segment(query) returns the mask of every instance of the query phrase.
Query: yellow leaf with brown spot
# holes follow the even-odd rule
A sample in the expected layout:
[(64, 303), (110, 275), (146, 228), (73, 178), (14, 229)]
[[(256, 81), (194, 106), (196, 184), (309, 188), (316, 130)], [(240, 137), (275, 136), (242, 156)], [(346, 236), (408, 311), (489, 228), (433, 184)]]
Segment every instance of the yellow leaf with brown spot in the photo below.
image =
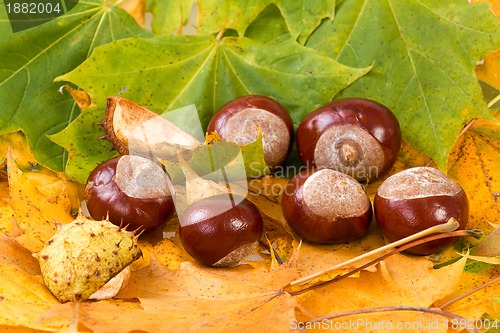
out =
[(64, 224), (74, 220), (70, 214), (71, 210), (71, 201), (69, 198), (66, 185), (65, 180), (52, 173), (38, 172), (29, 172), (23, 173), (19, 168), (13, 157), (13, 153), (9, 153), (7, 157), (7, 162), (9, 185), (9, 201), (14, 213), (19, 228), (21, 229), (22, 233), (17, 239), (21, 244), (32, 252), (38, 252), (43, 249), (45, 243), (56, 231), (57, 224)]
[(8, 151), (10, 148), (13, 157), (20, 169), (25, 170), (29, 170), (33, 169), (36, 170), (38, 166), (35, 158), (31, 152), (28, 146), (25, 136), (20, 132), (7, 133), (9, 134), (0, 135), (0, 164), (2, 167), (6, 165), (7, 161), (7, 157)]
[(0, 233), (9, 233), (14, 229), (16, 225), (14, 213), (11, 207), (8, 202), (9, 193), (9, 189), (7, 175), (0, 171)]
[(173, 270), (177, 269), (182, 262), (187, 261), (194, 261), (183, 249), (178, 236), (178, 224), (179, 222), (176, 214), (168, 223), (165, 229), (162, 230), (165, 236), (164, 238), (152, 245), (148, 246), (149, 251), (160, 261), (160, 263), (169, 269)]
[(448, 174), (463, 187), (469, 199), (470, 212), (468, 228), (477, 228), (487, 233), (493, 230), (489, 223), (500, 224), (500, 178), (497, 176), (500, 169), (500, 126), (485, 120), (476, 120), (470, 127), (458, 140), (449, 158), (449, 169)]
[[(476, 67), (476, 73), (479, 80), (486, 82), (497, 89), (500, 89), (500, 51), (497, 51), (485, 57), (482, 63)], [(499, 6), (499, 14), (500, 12), (500, 4)]]

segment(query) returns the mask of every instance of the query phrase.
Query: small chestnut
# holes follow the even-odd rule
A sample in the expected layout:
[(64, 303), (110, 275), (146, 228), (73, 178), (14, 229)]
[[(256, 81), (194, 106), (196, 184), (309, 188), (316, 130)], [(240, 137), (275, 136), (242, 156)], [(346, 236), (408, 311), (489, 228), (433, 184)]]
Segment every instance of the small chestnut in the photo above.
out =
[[(387, 240), (391, 242), (401, 239), (438, 224), (446, 223), (453, 216), (459, 223), (459, 229), (465, 229), (468, 221), (469, 204), (466, 194), (460, 185), (454, 182), (442, 172), (434, 168), (428, 167), (415, 167), (397, 173), (387, 178), (379, 187), (374, 199), (374, 209), (377, 222)], [(422, 244), (406, 250), (407, 253), (426, 255), (438, 252), (453, 242), (457, 238), (446, 238)]]
[(322, 106), (306, 116), (298, 127), (296, 137), (297, 150), (304, 165), (321, 168), (330, 168), (347, 174), (360, 181), (372, 180), (380, 177), (392, 167), (396, 160), (400, 150), (402, 137), (399, 122), (393, 113), (385, 106), (372, 100), (360, 98), (343, 98)]
[(293, 177), (285, 188), (282, 200), (282, 208), (285, 219), (292, 229), (305, 240), (318, 243), (335, 243), (351, 241), (360, 237), (368, 230), (372, 217), (372, 207), (369, 198), (361, 185), (353, 178), (343, 173), (330, 169), (322, 169), (317, 171), (309, 170), (304, 170)]
[(165, 223), (174, 213), (174, 203), (168, 185), (168, 176), (158, 164), (144, 157), (129, 155), (115, 157), (100, 164), (89, 175), (85, 189), (85, 196), (87, 208), (91, 216), (96, 220), (102, 220), (106, 218), (115, 225), (126, 226), (131, 230), (142, 229), (146, 232), (150, 232)]
[(292, 148), (294, 131), (292, 119), (284, 107), (279, 103), (270, 97), (259, 95), (249, 95), (237, 98), (223, 105), (212, 118), (206, 130), (210, 133), (216, 131), (222, 140), (234, 142), (239, 145), (246, 145), (256, 140), (259, 135), (259, 129), (262, 133), (262, 137), (264, 153), (264, 159), (266, 163), (271, 170), (282, 164), (289, 154)]
[(202, 199), (188, 206), (180, 218), (179, 237), (182, 245), (186, 252), (199, 262), (208, 266), (227, 267), (236, 264), (255, 249), (263, 231), (263, 223), (261, 215), (256, 206), (245, 198), (235, 195), (221, 194)]

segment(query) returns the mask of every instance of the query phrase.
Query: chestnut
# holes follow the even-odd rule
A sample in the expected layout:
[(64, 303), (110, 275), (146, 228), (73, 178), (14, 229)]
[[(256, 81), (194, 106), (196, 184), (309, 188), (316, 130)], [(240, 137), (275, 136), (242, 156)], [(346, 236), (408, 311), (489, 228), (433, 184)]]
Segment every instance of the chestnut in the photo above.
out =
[(220, 194), (208, 197), (194, 203), (187, 207), (180, 219), (179, 236), (182, 245), (186, 252), (199, 262), (208, 266), (227, 267), (236, 264), (255, 249), (263, 231), (263, 223), (261, 215), (256, 206), (245, 198), (237, 195)]
[(381, 177), (394, 165), (400, 150), (402, 137), (399, 122), (393, 113), (385, 106), (375, 101), (362, 98), (343, 98), (332, 102), (317, 109), (305, 117), (298, 127), (296, 137), (297, 150), (302, 163), (310, 167), (329, 168), (345, 173), (360, 181), (372, 180)]
[[(465, 229), (468, 221), (469, 204), (466, 194), (460, 185), (454, 182), (446, 175), (437, 169), (429, 167), (415, 167), (397, 173), (387, 178), (379, 187), (374, 198), (374, 211), (377, 222), (387, 240), (392, 242), (411, 235), (435, 225), (445, 223), (453, 216), (459, 223), (459, 229)], [(410, 248), (406, 252), (411, 254), (426, 255), (438, 252), (453, 242), (457, 238), (447, 238), (433, 241)]]
[(330, 169), (315, 170), (304, 170), (293, 177), (285, 187), (282, 199), (282, 208), (285, 219), (292, 229), (305, 240), (317, 243), (336, 243), (354, 240), (365, 234), (369, 227), (372, 217), (372, 210), (371, 203), (362, 186), (353, 178), (343, 173)]
[(174, 205), (168, 184), (168, 176), (158, 164), (146, 158), (132, 155), (124, 155), (112, 158), (98, 165), (89, 175), (85, 189), (86, 206), (93, 219), (98, 220), (107, 219), (114, 224), (120, 226), (127, 226), (131, 230), (142, 229), (146, 232), (150, 232), (165, 223), (174, 213)]
[(216, 131), (222, 140), (234, 142), (239, 145), (246, 145), (256, 140), (259, 135), (259, 128), (262, 133), (262, 137), (264, 153), (264, 159), (269, 168), (273, 170), (282, 163), (288, 156), (292, 148), (294, 131), (292, 119), (285, 108), (281, 104), (269, 97), (261, 95), (249, 95), (237, 98), (225, 104), (215, 113), (210, 122), (207, 129), (209, 133)]

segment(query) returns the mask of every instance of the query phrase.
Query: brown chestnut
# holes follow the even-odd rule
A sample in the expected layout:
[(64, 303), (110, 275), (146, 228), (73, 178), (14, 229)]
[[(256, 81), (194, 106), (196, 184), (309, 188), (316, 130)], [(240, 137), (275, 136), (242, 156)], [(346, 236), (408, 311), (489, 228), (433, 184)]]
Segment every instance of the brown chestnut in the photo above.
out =
[(360, 98), (343, 98), (322, 106), (306, 116), (298, 127), (296, 136), (298, 153), (301, 160), (305, 165), (321, 168), (330, 168), (347, 174), (360, 181), (372, 180), (384, 175), (394, 164), (398, 156), (401, 145), (401, 132), (399, 122), (393, 113), (385, 106), (372, 100)]
[[(374, 209), (377, 222), (387, 240), (391, 242), (401, 239), (438, 224), (446, 223), (452, 217), (459, 221), (459, 229), (465, 229), (468, 221), (469, 204), (466, 194), (460, 185), (454, 182), (442, 172), (434, 168), (428, 167), (415, 167), (396, 173), (385, 180), (378, 189), (374, 201)], [(457, 238), (447, 238), (426, 243), (410, 248), (405, 252), (414, 254), (425, 255), (438, 252), (453, 242)]]
[(282, 208), (285, 219), (292, 229), (305, 240), (318, 243), (335, 243), (351, 241), (360, 237), (368, 230), (372, 217), (372, 210), (371, 203), (362, 186), (353, 178), (343, 173), (330, 169), (322, 169), (317, 171), (307, 170), (300, 172), (291, 179), (285, 188), (282, 200)]
[(282, 164), (289, 154), (293, 143), (293, 138), (294, 132), (292, 119), (284, 107), (279, 103), (270, 97), (259, 95), (249, 95), (237, 98), (225, 104), (219, 110), (212, 118), (206, 130), (210, 133), (216, 131), (220, 136), (222, 140), (234, 142), (239, 145), (245, 145), (257, 140), (259, 133), (259, 128), (262, 133), (262, 137), (264, 153), (264, 160), (271, 170)]
[(115, 157), (100, 164), (91, 172), (87, 180), (85, 191), (86, 206), (91, 216), (96, 220), (102, 220), (107, 218), (114, 224), (120, 226), (128, 226), (129, 230), (143, 229), (147, 232), (152, 231), (167, 221), (174, 214), (174, 203), (168, 185), (168, 176), (158, 164), (146, 158), (130, 155)]
[(227, 267), (236, 264), (255, 249), (263, 231), (263, 222), (260, 213), (254, 204), (241, 196), (224, 194), (208, 197), (194, 203), (187, 207), (180, 220), (179, 235), (181, 243), (186, 252), (199, 262), (208, 266)]

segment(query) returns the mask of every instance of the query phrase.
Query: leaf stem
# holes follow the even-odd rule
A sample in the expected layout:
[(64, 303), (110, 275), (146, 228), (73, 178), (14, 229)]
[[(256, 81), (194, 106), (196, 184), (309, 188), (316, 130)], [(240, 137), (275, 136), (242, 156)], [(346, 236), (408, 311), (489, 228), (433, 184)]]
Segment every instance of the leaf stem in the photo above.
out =
[(321, 271), (301, 278), (293, 281), (289, 284), (292, 286), (305, 283), (324, 274), (341, 268), (372, 256), (377, 255), (413, 241), (431, 234), (449, 232), (458, 228), (459, 224), (457, 220), (451, 217), (448, 222), (431, 227), (397, 241), (391, 243), (343, 262)]
[(412, 247), (428, 242), (433, 241), (439, 239), (452, 237), (471, 236), (477, 237), (479, 234), (483, 234), (478, 230), (458, 230), (450, 232), (426, 237), (411, 242), (400, 247), (396, 248), (389, 252), (384, 254), (379, 257), (374, 259), (369, 262), (358, 267), (344, 274), (336, 276), (332, 280), (321, 282), (315, 285), (305, 288), (301, 290), (289, 292), (292, 296), (296, 296), (318, 288), (330, 283), (337, 282), (340, 280), (348, 277), (387, 258), (388, 257)]
[(488, 108), (492, 108), (494, 104), (495, 105), (498, 102), (500, 101), (500, 94), (498, 95), (487, 104)]
[[(349, 316), (364, 314), (381, 312), (404, 311), (414, 311), (428, 313), (446, 317), (454, 320), (460, 322), (469, 322), (466, 318), (456, 314), (444, 311), (440, 309), (428, 308), (424, 307), (412, 306), (387, 306), (383, 307), (366, 308), (348, 311), (320, 317), (314, 319), (306, 322), (307, 323), (321, 322), (325, 320), (330, 320), (339, 318)], [(482, 332), (475, 328), (467, 328), (466, 331), (476, 333)]]
[(223, 29), (219, 31), (216, 37), (216, 40), (219, 41), (223, 38), (225, 31), (225, 29)]

